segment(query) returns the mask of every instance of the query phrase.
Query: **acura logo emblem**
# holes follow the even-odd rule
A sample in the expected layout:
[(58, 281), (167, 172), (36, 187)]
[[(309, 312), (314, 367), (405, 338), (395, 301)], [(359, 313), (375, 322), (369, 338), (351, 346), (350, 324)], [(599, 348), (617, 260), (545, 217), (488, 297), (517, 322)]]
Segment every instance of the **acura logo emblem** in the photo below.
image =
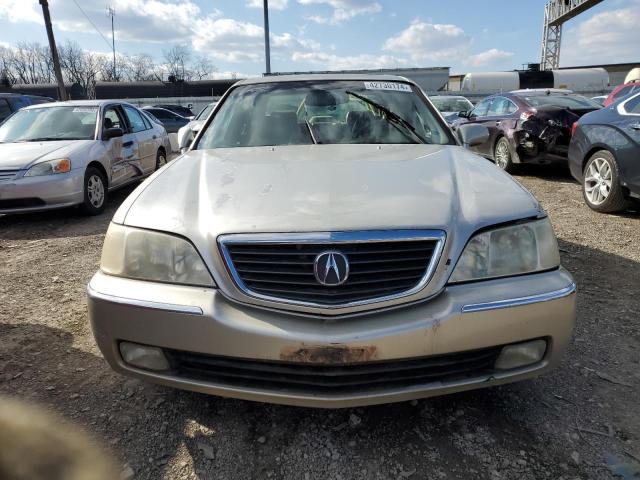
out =
[(347, 280), (349, 272), (349, 264), (346, 256), (339, 252), (335, 251), (327, 251), (319, 254), (316, 258), (314, 264), (314, 272), (316, 280), (321, 284), (327, 286), (337, 286), (342, 284)]

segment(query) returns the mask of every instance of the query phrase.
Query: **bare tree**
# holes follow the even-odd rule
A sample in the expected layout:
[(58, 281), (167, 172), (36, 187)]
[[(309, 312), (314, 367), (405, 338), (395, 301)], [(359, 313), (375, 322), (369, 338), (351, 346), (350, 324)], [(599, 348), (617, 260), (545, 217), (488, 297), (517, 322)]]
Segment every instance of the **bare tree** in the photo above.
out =
[(190, 74), (186, 67), (190, 61), (191, 57), (191, 50), (185, 45), (175, 45), (168, 50), (163, 52), (165, 63), (166, 73), (171, 76), (173, 76), (177, 79), (182, 79), (187, 80)]
[(130, 68), (130, 58), (122, 54), (116, 54), (116, 70), (114, 78), (113, 57), (109, 54), (99, 54), (97, 57), (98, 66), (100, 71), (100, 78), (104, 81), (113, 82), (126, 81), (130, 80), (129, 76)]
[(128, 57), (125, 69), (125, 78), (130, 81), (140, 81), (151, 80), (155, 78), (154, 72), (155, 66), (153, 59), (149, 54), (141, 53)]
[(10, 51), (9, 62), (12, 75), (17, 83), (31, 84), (42, 83), (50, 83), (53, 77), (52, 63), (49, 51), (46, 47), (38, 43), (32, 43), (20, 42)]
[(205, 55), (197, 55), (191, 64), (191, 69), (194, 75), (198, 80), (202, 80), (206, 78), (216, 71), (215, 67), (209, 58)]
[(0, 83), (7, 85), (10, 85), (16, 83), (16, 78), (13, 69), (13, 65), (12, 65), (14, 53), (11, 49), (0, 45)]
[(81, 86), (87, 98), (95, 98), (95, 84), (100, 72), (99, 57), (95, 54), (84, 50), (75, 42), (67, 41), (59, 50), (60, 61), (63, 73), (68, 80), (72, 82), (77, 83)]

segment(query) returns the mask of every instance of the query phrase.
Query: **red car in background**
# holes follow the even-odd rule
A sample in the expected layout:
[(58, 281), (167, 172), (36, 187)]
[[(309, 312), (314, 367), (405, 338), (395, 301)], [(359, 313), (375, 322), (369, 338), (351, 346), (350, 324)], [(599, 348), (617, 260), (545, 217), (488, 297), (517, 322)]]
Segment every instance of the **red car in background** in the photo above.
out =
[(606, 107), (627, 96), (636, 93), (640, 92), (640, 81), (633, 81), (635, 82), (630, 82), (617, 86), (609, 95), (604, 102), (602, 106)]

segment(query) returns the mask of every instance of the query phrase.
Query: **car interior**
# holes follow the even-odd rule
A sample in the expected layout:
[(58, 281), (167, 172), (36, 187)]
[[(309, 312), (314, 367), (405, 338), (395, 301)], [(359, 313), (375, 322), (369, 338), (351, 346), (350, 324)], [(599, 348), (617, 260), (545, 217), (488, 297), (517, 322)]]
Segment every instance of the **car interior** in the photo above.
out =
[[(416, 143), (417, 139), (402, 127), (389, 121), (385, 113), (362, 100), (341, 90), (310, 89), (306, 88), (262, 95), (247, 96), (239, 101), (229, 119), (227, 126), (221, 134), (225, 137), (220, 146), (245, 146), (319, 144)], [(432, 143), (446, 143), (449, 137), (435, 125), (435, 120), (424, 105), (422, 115), (415, 103), (417, 96), (403, 94), (394, 101), (391, 94), (366, 91), (365, 95), (376, 103), (389, 104), (391, 109), (413, 125), (419, 134)]]

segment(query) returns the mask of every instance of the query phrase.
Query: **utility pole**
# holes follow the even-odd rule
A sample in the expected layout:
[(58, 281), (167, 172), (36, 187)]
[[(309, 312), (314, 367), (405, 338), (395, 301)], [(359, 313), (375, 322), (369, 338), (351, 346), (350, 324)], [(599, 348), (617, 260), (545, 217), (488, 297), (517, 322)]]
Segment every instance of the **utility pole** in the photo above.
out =
[(58, 88), (58, 95), (60, 100), (63, 101), (67, 100), (66, 90), (65, 89), (57, 50), (50, 17), (48, 1), (46, 0), (39, 0), (39, 2), (42, 7), (45, 25), (47, 32), (48, 40), (51, 52), (54, 70)]
[(265, 43), (265, 52), (266, 70), (266, 74), (271, 74), (270, 55), (269, 30), (268, 5), (268, 0), (264, 0), (264, 21)]
[(114, 23), (115, 9), (109, 5), (108, 10), (108, 14), (111, 18), (112, 40), (113, 63), (113, 81), (116, 81), (117, 78), (116, 73), (116, 63), (115, 42)]

